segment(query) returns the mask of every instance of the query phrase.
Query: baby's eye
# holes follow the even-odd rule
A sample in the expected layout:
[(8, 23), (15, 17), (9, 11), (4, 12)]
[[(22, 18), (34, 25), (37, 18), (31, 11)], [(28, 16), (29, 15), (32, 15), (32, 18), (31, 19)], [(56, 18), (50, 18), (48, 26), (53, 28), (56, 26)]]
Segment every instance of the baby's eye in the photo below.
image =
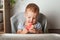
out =
[(32, 17), (27, 17), (30, 18)]
[(37, 18), (32, 18), (35, 19)]

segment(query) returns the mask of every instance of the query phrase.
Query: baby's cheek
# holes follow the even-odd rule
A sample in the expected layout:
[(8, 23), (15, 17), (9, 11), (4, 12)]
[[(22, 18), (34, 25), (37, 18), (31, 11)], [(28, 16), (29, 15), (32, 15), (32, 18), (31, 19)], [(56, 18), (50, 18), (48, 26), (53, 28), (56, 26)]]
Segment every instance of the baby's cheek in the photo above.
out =
[(30, 22), (30, 20), (28, 19), (25, 21)]
[(33, 21), (29, 20), (28, 19), (28, 23), (31, 23)]
[(37, 22), (35, 21), (37, 20), (33, 20), (33, 23)]
[(30, 20), (28, 20), (28, 23), (30, 23)]

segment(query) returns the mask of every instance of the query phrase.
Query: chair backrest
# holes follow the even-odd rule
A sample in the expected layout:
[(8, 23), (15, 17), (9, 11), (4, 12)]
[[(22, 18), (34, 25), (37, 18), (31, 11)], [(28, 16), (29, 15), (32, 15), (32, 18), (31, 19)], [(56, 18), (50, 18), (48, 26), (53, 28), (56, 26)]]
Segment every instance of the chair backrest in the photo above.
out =
[(42, 23), (41, 24), (43, 33), (46, 33), (47, 31), (47, 20), (46, 16), (41, 13), (40, 13), (38, 17), (38, 22)]
[[(16, 33), (18, 24), (20, 23), (18, 22), (21, 22), (25, 20), (24, 16), (24, 12), (21, 12), (21, 13), (13, 15), (10, 19), (11, 23), (11, 25), (12, 33)], [(46, 32), (47, 24), (47, 20), (45, 16), (45, 14), (44, 16), (41, 12), (40, 15), (38, 17), (38, 21), (41, 23), (43, 32), (45, 33)]]
[(21, 22), (25, 20), (24, 15), (24, 13), (22, 11), (21, 13), (15, 14), (10, 18), (11, 23), (11, 27), (12, 33), (16, 33), (18, 24), (20, 23), (18, 22)]

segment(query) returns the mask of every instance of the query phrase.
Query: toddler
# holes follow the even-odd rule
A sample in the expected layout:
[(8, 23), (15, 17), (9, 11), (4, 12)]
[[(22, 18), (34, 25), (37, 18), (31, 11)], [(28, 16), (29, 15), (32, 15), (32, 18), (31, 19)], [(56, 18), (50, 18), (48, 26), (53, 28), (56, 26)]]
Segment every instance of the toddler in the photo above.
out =
[(39, 8), (36, 4), (32, 3), (28, 4), (25, 10), (24, 16), (25, 14), (25, 20), (26, 18), (25, 22), (19, 23), (17, 33), (20, 34), (30, 34), (28, 33), (33, 34), (35, 34), (42, 33), (42, 29), (41, 25), (37, 20), (39, 13)]

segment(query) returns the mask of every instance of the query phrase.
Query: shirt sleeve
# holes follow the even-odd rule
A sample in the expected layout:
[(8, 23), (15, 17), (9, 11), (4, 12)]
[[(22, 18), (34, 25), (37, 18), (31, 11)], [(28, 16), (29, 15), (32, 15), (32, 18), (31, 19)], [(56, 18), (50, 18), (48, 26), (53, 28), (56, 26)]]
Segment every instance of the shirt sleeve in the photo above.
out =
[(17, 30), (23, 30), (24, 28), (23, 24), (21, 23), (20, 22), (17, 28)]
[(38, 22), (35, 26), (36, 29), (41, 29), (42, 30), (41, 24)]

